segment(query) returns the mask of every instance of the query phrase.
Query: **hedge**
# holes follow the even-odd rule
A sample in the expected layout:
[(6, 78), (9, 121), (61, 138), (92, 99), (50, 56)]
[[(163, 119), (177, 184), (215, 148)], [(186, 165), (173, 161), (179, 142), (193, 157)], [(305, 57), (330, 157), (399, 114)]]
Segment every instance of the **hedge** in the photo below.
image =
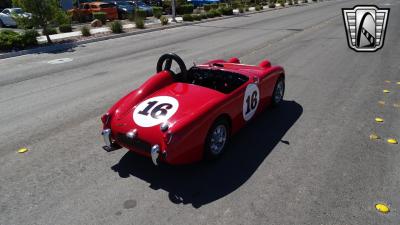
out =
[(135, 9), (135, 18), (141, 18), (145, 19), (147, 16), (147, 15), (146, 11), (141, 9), (137, 9), (136, 11)]
[(162, 15), (163, 8), (161, 7), (152, 7), (153, 9), (153, 14), (155, 18), (159, 19)]
[(43, 35), (51, 35), (56, 34), (58, 33), (56, 28), (51, 27), (47, 27), (47, 28), (42, 30)]
[(182, 17), (183, 21), (193, 21), (193, 17), (192, 14), (184, 14)]
[(189, 14), (193, 13), (194, 7), (192, 4), (185, 4), (178, 7), (180, 8), (177, 8), (177, 13), (181, 15), (188, 14)]
[(223, 15), (233, 15), (233, 8), (229, 7), (225, 7), (220, 9)]
[(32, 29), (33, 30), (26, 30), (21, 34), (10, 30), (6, 30), (0, 31), (0, 50), (6, 50), (19, 49), (23, 49), (27, 47), (34, 46), (38, 44), (37, 39), (36, 39), (39, 35), (39, 34), (36, 30)]
[(59, 30), (61, 34), (62, 33), (72, 32), (72, 28), (71, 24), (63, 24), (59, 26)]
[(218, 9), (218, 7), (219, 7), (217, 3), (214, 3), (210, 4), (211, 8), (214, 9)]

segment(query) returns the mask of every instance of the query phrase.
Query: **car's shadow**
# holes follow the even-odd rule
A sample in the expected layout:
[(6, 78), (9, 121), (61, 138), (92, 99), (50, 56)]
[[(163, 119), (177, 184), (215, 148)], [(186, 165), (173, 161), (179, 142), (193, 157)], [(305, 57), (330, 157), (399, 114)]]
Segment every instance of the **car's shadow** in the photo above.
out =
[(197, 208), (221, 198), (233, 192), (248, 180), (278, 143), (290, 144), (290, 140), (282, 140), (282, 138), (298, 119), (302, 114), (303, 110), (302, 106), (293, 101), (284, 101), (279, 107), (267, 110), (249, 124), (233, 137), (231, 143), (226, 152), (219, 160), (212, 162), (203, 162), (192, 165), (184, 166), (170, 166), (164, 165), (160, 167), (155, 167), (152, 163), (150, 159), (139, 156), (132, 152), (128, 152), (121, 158), (120, 162), (112, 167), (114, 171), (118, 172), (121, 177), (126, 178), (133, 176), (146, 181), (150, 184), (150, 188), (156, 190), (161, 189), (169, 193), (170, 200), (175, 203), (191, 204)]

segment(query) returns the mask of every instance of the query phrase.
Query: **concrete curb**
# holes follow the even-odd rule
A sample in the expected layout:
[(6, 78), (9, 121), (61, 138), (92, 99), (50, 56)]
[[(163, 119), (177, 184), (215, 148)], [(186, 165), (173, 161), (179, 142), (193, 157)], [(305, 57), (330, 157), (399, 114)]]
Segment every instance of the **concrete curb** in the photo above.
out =
[(85, 40), (80, 41), (57, 44), (19, 51), (0, 54), (0, 59), (10, 58), (29, 54), (42, 53), (48, 53), (52, 52), (63, 51), (76, 47), (80, 45), (113, 39), (130, 36), (162, 30), (175, 28), (180, 27), (193, 25), (203, 23), (210, 22), (227, 19), (255, 14), (261, 13), (293, 7), (305, 5), (309, 4), (302, 4), (284, 7), (274, 8), (270, 8), (263, 10), (259, 11), (247, 12), (240, 15), (236, 15), (226, 16), (208, 19), (199, 21), (178, 23), (173, 25), (163, 26), (155, 28), (151, 28), (130, 32), (118, 34), (113, 34), (101, 37)]

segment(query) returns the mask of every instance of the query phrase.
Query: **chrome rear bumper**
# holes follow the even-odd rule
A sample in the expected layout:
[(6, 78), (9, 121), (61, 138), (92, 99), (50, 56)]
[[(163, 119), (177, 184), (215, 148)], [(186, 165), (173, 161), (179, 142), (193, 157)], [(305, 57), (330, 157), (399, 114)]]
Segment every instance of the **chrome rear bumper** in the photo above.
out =
[[(101, 133), (101, 134), (103, 137), (105, 144), (106, 145), (102, 148), (108, 152), (121, 148), (122, 147), (115, 147), (119, 145), (113, 143), (111, 139), (111, 129), (104, 129)], [(158, 145), (153, 145), (150, 152), (152, 161), (154, 165), (158, 166), (159, 158), (161, 153), (160, 146)], [(130, 136), (132, 136), (129, 132), (127, 135)], [(136, 138), (133, 136), (133, 137), (129, 137), (132, 139)], [(166, 155), (167, 154), (163, 154), (164, 158)]]
[(106, 146), (111, 148), (111, 129), (106, 129), (104, 130), (103, 130), (101, 134), (103, 137), (105, 143), (105, 147)]

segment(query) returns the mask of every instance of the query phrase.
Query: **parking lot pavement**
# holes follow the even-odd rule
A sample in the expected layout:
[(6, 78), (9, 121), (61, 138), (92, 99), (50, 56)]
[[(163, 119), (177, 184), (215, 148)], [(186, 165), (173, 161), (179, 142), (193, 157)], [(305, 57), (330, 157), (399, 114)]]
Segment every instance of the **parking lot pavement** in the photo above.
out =
[[(334, 0), (303, 7), (297, 7), (132, 36), (89, 44), (61, 52), (23, 56), (2, 60), (0, 64), (0, 216), (0, 224), (186, 224), (307, 224), (398, 225), (400, 202), (398, 195), (400, 165), (399, 145), (387, 143), (388, 138), (399, 138), (400, 132), (399, 108), (394, 106), (400, 99), (399, 71), (400, 47), (400, 21), (395, 18), (400, 12), (400, 5), (396, 0), (373, 1), (368, 3), (391, 8), (384, 48), (374, 53), (358, 53), (348, 48), (341, 9), (366, 2), (359, 0), (341, 1)], [(100, 116), (119, 98), (137, 87), (154, 73), (158, 57), (165, 52), (175, 52), (183, 58), (187, 66), (217, 58), (239, 57), (243, 63), (256, 64), (266, 58), (286, 69), (286, 99), (280, 107), (266, 111), (235, 136), (226, 154), (219, 161), (183, 167), (154, 167), (151, 161), (123, 150), (107, 153), (101, 149), (102, 145)], [(379, 202), (390, 207), (390, 213), (382, 214), (374, 208)], [(375, 117), (381, 117), (384, 122), (376, 123)], [(372, 132), (381, 139), (371, 139)]]

